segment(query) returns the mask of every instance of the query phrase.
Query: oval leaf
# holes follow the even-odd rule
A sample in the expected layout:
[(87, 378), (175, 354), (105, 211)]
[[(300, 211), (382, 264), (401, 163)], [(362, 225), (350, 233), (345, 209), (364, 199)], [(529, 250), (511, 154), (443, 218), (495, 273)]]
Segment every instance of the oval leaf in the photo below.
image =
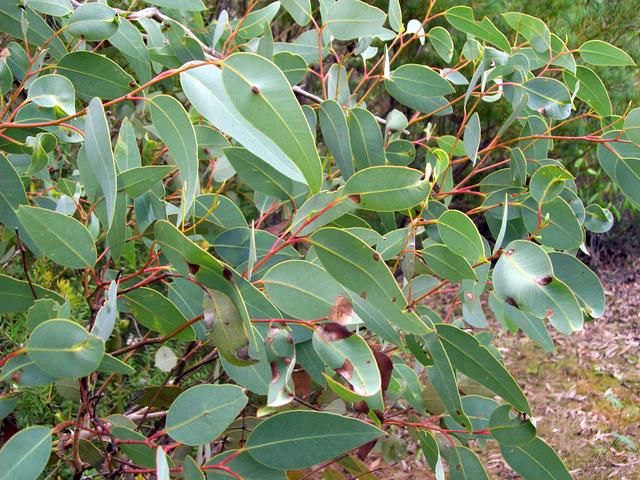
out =
[(0, 473), (0, 480), (35, 480), (39, 478), (47, 463), (51, 454), (52, 446), (52, 436), (50, 428), (41, 426), (35, 426), (21, 430), (13, 436), (5, 443), (0, 451), (0, 463), (3, 467)]
[(36, 327), (27, 342), (26, 348), (29, 356), (42, 370), (56, 378), (80, 378), (88, 375), (97, 369), (101, 362), (104, 354), (104, 342), (99, 337), (92, 335), (81, 326), (69, 320), (61, 319), (53, 319), (42, 323)]
[(245, 447), (253, 458), (265, 465), (275, 468), (286, 470), (306, 468), (334, 458), (381, 436), (384, 433), (373, 426), (356, 419), (325, 412), (311, 411), (288, 411), (273, 416), (260, 423), (250, 434)]
[(369, 210), (385, 212), (403, 210), (411, 208), (426, 200), (430, 190), (430, 184), (424, 177), (423, 173), (414, 169), (395, 166), (376, 166), (359, 171), (348, 180), (344, 187), (344, 194), (356, 197), (360, 207)]
[(86, 228), (78, 221), (63, 214), (42, 208), (22, 205), (18, 208), (17, 215), (22, 225), (38, 248), (42, 253), (56, 263), (69, 268), (91, 268), (96, 262), (97, 253), (92, 236)]
[(233, 421), (245, 406), (248, 400), (241, 387), (230, 385), (197, 385), (180, 394), (172, 404), (168, 412), (166, 422), (166, 431), (175, 441), (194, 446), (207, 444), (217, 438)]

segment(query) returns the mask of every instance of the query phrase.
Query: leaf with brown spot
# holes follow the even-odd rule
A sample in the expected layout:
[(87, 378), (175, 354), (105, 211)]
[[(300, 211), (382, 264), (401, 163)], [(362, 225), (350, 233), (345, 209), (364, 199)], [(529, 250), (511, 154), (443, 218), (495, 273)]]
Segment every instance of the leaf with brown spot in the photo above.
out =
[(329, 318), (332, 322), (335, 322), (341, 325), (346, 325), (352, 322), (353, 316), (353, 307), (351, 303), (347, 298), (343, 296), (337, 297), (333, 307), (332, 308), (330, 313)]
[(209, 337), (220, 353), (229, 363), (240, 366), (256, 363), (247, 356), (247, 349), (249, 341), (243, 327), (243, 321), (238, 310), (232, 300), (226, 295), (219, 291), (207, 289), (203, 300), (204, 318), (205, 322), (209, 328)]
[(265, 341), (267, 356), (271, 366), (272, 375), (272, 379), (269, 386), (267, 402), (268, 406), (275, 407), (285, 405), (292, 400), (295, 392), (295, 386), (292, 377), (295, 366), (295, 346), (290, 333), (287, 329), (278, 327), (272, 324), (269, 328), (267, 337)]
[(366, 342), (361, 336), (353, 334), (343, 326), (336, 323), (327, 323), (318, 328), (312, 337), (313, 345), (319, 356), (329, 368), (334, 370), (351, 385), (353, 392), (362, 397), (370, 397), (381, 392), (382, 381), (374, 353)]

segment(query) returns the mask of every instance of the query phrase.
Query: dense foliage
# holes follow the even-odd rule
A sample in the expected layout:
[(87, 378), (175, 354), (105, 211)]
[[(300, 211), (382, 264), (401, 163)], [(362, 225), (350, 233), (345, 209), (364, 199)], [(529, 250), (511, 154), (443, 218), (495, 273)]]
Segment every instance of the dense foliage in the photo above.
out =
[[(384, 10), (358, 0), (250, 2), (243, 9), (229, 1), (208, 8), (199, 0), (148, 0), (150, 5), (83, 3), (72, 0), (0, 0), (0, 29), (4, 34), (0, 68), (0, 347), (1, 480), (33, 480), (45, 473), (64, 478), (152, 476), (159, 478), (276, 480), (326, 469), (330, 478), (341, 478), (335, 463), (360, 478), (372, 478), (365, 461), (374, 448), (390, 461), (404, 458), (415, 444), (438, 478), (487, 479), (481, 459), (487, 441), (498, 446), (507, 464), (526, 479), (568, 479), (571, 473), (537, 433), (531, 406), (491, 339), (495, 327), (522, 333), (551, 353), (555, 349), (548, 327), (568, 335), (604, 313), (604, 294), (598, 278), (575, 255), (585, 248), (586, 232), (604, 233), (612, 226), (612, 213), (597, 203), (583, 203), (559, 145), (595, 145), (601, 169), (633, 205), (640, 205), (640, 109), (618, 112), (595, 68), (634, 67), (631, 56), (603, 40), (572, 41), (553, 34), (542, 20), (519, 12), (501, 13), (502, 30), (467, 6), (440, 7), (432, 0), (408, 16), (399, 0), (390, 0)], [(566, 134), (568, 126), (585, 129), (582, 134)], [(418, 59), (438, 57), (430, 67)]]

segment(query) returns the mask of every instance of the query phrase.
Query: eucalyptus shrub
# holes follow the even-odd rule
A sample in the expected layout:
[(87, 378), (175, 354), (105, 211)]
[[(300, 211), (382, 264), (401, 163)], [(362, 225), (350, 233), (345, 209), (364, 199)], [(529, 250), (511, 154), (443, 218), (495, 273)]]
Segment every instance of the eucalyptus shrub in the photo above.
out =
[[(399, 0), (391, 0), (387, 12), (357, 0), (253, 2), (235, 18), (223, 9), (216, 15), (199, 0), (149, 0), (146, 7), (134, 1), (126, 10), (71, 0), (1, 0), (0, 119), (0, 312), (2, 316), (0, 417), (16, 418), (20, 428), (0, 449), (0, 479), (31, 480), (46, 474), (66, 478), (243, 478), (249, 480), (301, 478), (324, 469), (337, 479), (336, 462), (354, 476), (367, 475), (366, 458), (376, 448), (390, 461), (416, 448), (438, 478), (487, 479), (481, 459), (488, 446), (497, 445), (507, 464), (526, 479), (564, 479), (572, 477), (551, 447), (537, 435), (531, 406), (491, 339), (496, 327), (525, 334), (549, 353), (555, 350), (549, 327), (568, 335), (604, 313), (604, 294), (597, 276), (575, 257), (585, 246), (585, 232), (603, 233), (611, 227), (612, 213), (596, 204), (583, 205), (563, 158), (552, 158), (555, 143), (595, 142), (602, 169), (633, 203), (640, 204), (640, 110), (614, 115), (605, 86), (590, 66), (634, 66), (632, 58), (613, 45), (594, 39), (576, 47), (550, 32), (540, 19), (514, 12), (502, 14), (504, 32), (463, 5), (440, 12), (431, 0), (420, 19), (403, 18)], [(60, 407), (47, 425), (20, 425), (34, 399)], [(402, 63), (403, 53), (430, 48), (440, 57), (438, 66)], [(598, 119), (598, 129), (582, 136), (561, 136), (558, 127)], [(498, 129), (485, 129), (494, 102), (512, 113)], [(454, 45), (450, 32), (435, 20), (467, 36), (464, 44)]]

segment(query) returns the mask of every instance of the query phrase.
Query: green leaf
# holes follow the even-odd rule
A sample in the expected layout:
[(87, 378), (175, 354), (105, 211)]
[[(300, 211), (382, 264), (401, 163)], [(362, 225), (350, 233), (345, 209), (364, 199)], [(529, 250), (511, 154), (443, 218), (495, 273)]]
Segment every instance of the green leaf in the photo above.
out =
[(20, 222), (41, 253), (60, 265), (70, 268), (91, 268), (96, 262), (97, 254), (93, 239), (88, 230), (78, 221), (63, 214), (42, 208), (22, 205), (18, 208), (17, 215)]
[(111, 355), (105, 353), (99, 366), (97, 370), (101, 372), (108, 373), (115, 373), (123, 375), (132, 375), (136, 372), (134, 368), (128, 365), (124, 362)]
[(520, 411), (531, 415), (531, 408), (526, 398), (517, 383), (501, 362), (496, 359), (490, 351), (473, 336), (456, 327), (446, 324), (437, 324), (436, 329), (454, 367), (467, 376), (473, 379), (500, 396)]
[(42, 132), (44, 133), (39, 133), (34, 137), (27, 138), (27, 145), (32, 148), (31, 162), (25, 174), (26, 175), (31, 175), (39, 172), (46, 167), (49, 161), (49, 154), (54, 150), (57, 145), (57, 137), (51, 133)]
[(163, 165), (146, 166), (134, 167), (119, 174), (117, 182), (118, 188), (126, 190), (127, 194), (134, 198), (138, 197), (150, 190), (153, 186), (159, 182), (172, 171), (175, 167)]
[(89, 41), (97, 41), (104, 40), (112, 36), (118, 30), (118, 17), (115, 10), (103, 4), (97, 3), (90, 3), (86, 4), (82, 4), (74, 11), (69, 20), (66, 31), (72, 36), (83, 38)]
[(315, 351), (325, 364), (348, 382), (355, 393), (362, 397), (371, 397), (381, 391), (381, 375), (371, 348), (361, 336), (353, 334), (345, 327), (337, 323), (322, 323), (314, 332), (312, 340)]
[[(235, 228), (224, 231), (214, 239), (213, 243), (219, 256), (223, 258), (227, 263), (235, 267), (246, 267), (253, 254), (256, 259), (260, 259), (267, 255), (273, 245), (277, 242), (278, 238), (272, 234), (264, 230), (258, 230), (247, 228)], [(293, 247), (289, 245), (282, 249), (265, 262), (261, 269), (265, 269), (276, 263), (287, 259), (300, 257), (298, 253)]]
[(461, 446), (455, 446), (450, 452), (448, 460), (450, 479), (453, 480), (488, 480), (488, 477), (480, 461), (475, 453), (467, 447)]
[[(599, 144), (597, 148), (597, 156), (600, 164), (603, 169), (615, 182), (630, 201), (636, 205), (640, 205), (640, 148), (632, 142), (625, 142), (627, 136), (619, 131), (610, 131), (604, 135), (604, 138), (609, 141), (603, 144)], [(615, 141), (618, 139), (622, 141)]]
[(141, 157), (132, 123), (127, 117), (121, 123), (118, 137), (114, 151), (114, 157), (117, 169), (119, 172), (123, 172), (127, 170), (142, 166), (141, 161)]
[(236, 34), (240, 37), (248, 40), (260, 35), (263, 33), (265, 24), (271, 24), (280, 7), (280, 2), (275, 1), (263, 8), (250, 12), (239, 27)]
[(0, 465), (4, 465), (1, 473), (0, 471), (0, 480), (36, 480), (43, 471), (49, 459), (53, 446), (51, 428), (40, 426), (32, 426), (24, 429), (15, 434), (5, 443), (0, 451)]
[[(226, 459), (231, 455), (235, 456), (225, 464), (235, 473), (241, 476), (243, 480), (287, 480), (286, 472), (268, 467), (258, 462), (252, 457), (248, 451), (228, 450), (215, 456), (204, 465), (208, 466), (216, 464)], [(207, 480), (227, 480), (235, 478), (229, 474), (217, 469), (207, 469)]]
[(454, 52), (454, 45), (450, 34), (445, 28), (438, 26), (431, 29), (427, 35), (438, 55), (447, 63), (451, 62)]
[(297, 23), (302, 26), (306, 25), (311, 21), (312, 17), (311, 13), (312, 11), (310, 0), (280, 0), (283, 6)]
[[(533, 140), (520, 142), (518, 146), (525, 154), (526, 160), (540, 160), (548, 157), (549, 150), (551, 149), (552, 143), (549, 139), (531, 139)], [(549, 127), (548, 123), (541, 115), (532, 115), (526, 118), (526, 122), (521, 133), (522, 136), (540, 135), (545, 135)]]
[(476, 274), (467, 259), (450, 250), (446, 245), (433, 243), (423, 247), (422, 254), (424, 260), (428, 266), (437, 276), (452, 281), (460, 281), (466, 279), (477, 280)]
[[(569, 250), (578, 248), (584, 241), (584, 232), (575, 213), (569, 204), (562, 197), (558, 197), (553, 200), (542, 205), (541, 210), (543, 222), (543, 228), (538, 231), (537, 237), (540, 242), (545, 245), (554, 248)], [(534, 198), (530, 198), (522, 204), (522, 217), (527, 230), (532, 233), (538, 230), (538, 206)]]
[(247, 440), (245, 447), (253, 458), (265, 465), (275, 468), (286, 470), (306, 468), (334, 458), (381, 436), (384, 433), (373, 426), (356, 419), (326, 412), (297, 410), (280, 413), (268, 418), (254, 428)]
[(32, 306), (29, 308), (27, 316), (27, 328), (31, 331), (41, 323), (52, 318), (63, 318), (70, 315), (68, 303), (62, 305), (53, 299), (44, 297), (34, 301)]
[(283, 73), (292, 86), (300, 82), (305, 76), (308, 70), (308, 64), (302, 56), (286, 51), (276, 53), (273, 57), (273, 61)]
[(270, 60), (274, 59), (273, 58), (273, 35), (270, 24), (265, 23), (264, 29), (264, 33), (259, 41), (256, 53)]
[(229, 363), (241, 366), (252, 362), (247, 362), (247, 352), (242, 350), (248, 346), (248, 338), (244, 328), (244, 321), (238, 310), (232, 300), (222, 292), (213, 290), (208, 290), (204, 298), (204, 319), (209, 329), (208, 335), (213, 344), (217, 347), (219, 352)]
[(267, 357), (271, 367), (272, 377), (269, 387), (267, 398), (267, 406), (272, 407), (279, 407), (290, 403), (294, 398), (295, 387), (292, 376), (296, 359), (296, 352), (295, 341), (291, 333), (286, 328), (271, 324), (268, 330), (268, 335), (265, 342)]
[(551, 252), (549, 255), (556, 276), (568, 286), (576, 296), (581, 303), (583, 303), (589, 315), (594, 318), (598, 318), (603, 315), (605, 307), (605, 294), (601, 283), (595, 273), (574, 256), (565, 253), (557, 252)]
[(532, 197), (540, 204), (549, 202), (557, 197), (564, 190), (566, 182), (573, 179), (573, 176), (564, 168), (557, 165), (545, 165), (535, 171), (531, 178), (529, 186)]
[(317, 231), (311, 236), (311, 242), (322, 264), (330, 275), (347, 288), (366, 298), (369, 302), (388, 316), (390, 322), (409, 333), (422, 334), (427, 333), (428, 329), (424, 323), (413, 313), (401, 311), (406, 307), (406, 300), (392, 274), (377, 252), (373, 250), (364, 242), (352, 234), (337, 228), (328, 227)]
[(524, 153), (521, 149), (516, 147), (511, 152), (512, 155), (510, 165), (511, 178), (519, 185), (524, 185), (526, 180), (527, 172), (527, 160)]
[(155, 468), (155, 451), (149, 446), (144, 443), (146, 437), (140, 433), (121, 425), (114, 425), (111, 430), (111, 432), (116, 439), (137, 441), (141, 443), (121, 443), (118, 448), (132, 461), (136, 464), (146, 468)]
[(167, 456), (162, 446), (158, 446), (156, 449), (156, 476), (157, 480), (170, 480), (170, 474), (169, 465), (167, 460)]
[(343, 192), (355, 200), (362, 209), (385, 212), (404, 210), (411, 208), (427, 200), (430, 190), (430, 183), (424, 177), (423, 172), (411, 168), (395, 166), (377, 166), (367, 168), (356, 173), (346, 182)]
[[(46, 47), (46, 49), (56, 60), (62, 58), (66, 53), (66, 48), (59, 35), (57, 35), (45, 20), (45, 19), (29, 8), (23, 8), (19, 3), (12, 0), (3, 0), (0, 5), (0, 31), (21, 40), (25, 38), (31, 47), (35, 46)], [(31, 70), (34, 71), (39, 68)]]
[[(385, 308), (378, 308), (360, 297), (356, 295), (352, 294), (353, 305), (354, 309), (358, 316), (370, 330), (383, 339), (395, 345), (402, 345), (402, 340), (398, 333), (394, 328), (392, 321), (397, 321), (393, 318), (399, 314), (395, 311), (393, 315), (388, 315)], [(415, 322), (415, 317), (411, 319)]]
[(502, 14), (508, 24), (515, 30), (527, 39), (535, 51), (540, 52), (547, 52), (551, 47), (551, 42), (550, 31), (543, 21), (535, 17), (521, 13), (512, 12)]
[(566, 334), (582, 329), (583, 316), (576, 298), (563, 281), (553, 277), (554, 273), (551, 261), (543, 249), (532, 242), (517, 240), (506, 246), (496, 265), (493, 275), (493, 281), (496, 294), (504, 300), (514, 301), (518, 309), (530, 313), (539, 318), (549, 318), (554, 327)]
[[(321, 166), (312, 135), (303, 113), (284, 76), (275, 65), (258, 55), (242, 53), (233, 55), (226, 60), (224, 73), (212, 66), (205, 66), (183, 72), (181, 78), (183, 90), (196, 109), (215, 126), (238, 141), (251, 152), (291, 179), (308, 184), (313, 192), (319, 190), (322, 177)], [(225, 90), (227, 86), (234, 94), (228, 95)], [(259, 93), (253, 93), (252, 88), (255, 84)], [(260, 111), (261, 115), (256, 115), (256, 109)]]
[(85, 149), (88, 162), (100, 186), (105, 198), (107, 215), (107, 223), (110, 228), (114, 216), (116, 203), (117, 181), (115, 166), (115, 162), (111, 145), (110, 131), (102, 104), (98, 98), (94, 98), (90, 102), (87, 113), (85, 125)]
[(475, 166), (481, 139), (481, 128), (479, 116), (477, 112), (475, 112), (465, 127), (463, 137), (463, 143), (465, 150), (465, 152), (471, 161), (473, 166)]
[(272, 369), (270, 363), (268, 362), (265, 349), (262, 349), (258, 354), (250, 350), (251, 358), (255, 358), (259, 361), (249, 364), (246, 363), (241, 366), (230, 363), (223, 357), (221, 357), (221, 364), (227, 374), (233, 381), (258, 395), (267, 396), (271, 385), (272, 377)]
[(53, 319), (42, 323), (34, 329), (27, 342), (26, 349), (29, 356), (43, 371), (56, 378), (77, 378), (84, 377), (95, 371), (101, 363), (104, 353), (105, 346), (102, 340), (86, 331), (83, 327), (69, 320), (61, 319)]
[(26, 5), (30, 8), (45, 15), (58, 16), (65, 16), (73, 12), (73, 7), (70, 0), (28, 0)]
[(148, 82), (151, 78), (151, 67), (148, 50), (141, 33), (130, 21), (120, 16), (118, 30), (109, 38), (109, 42), (115, 47), (124, 55), (132, 69), (136, 74), (141, 82)]
[(0, 223), (13, 229), (19, 228), (21, 239), (35, 254), (39, 254), (38, 248), (31, 239), (27, 232), (23, 231), (22, 226), (16, 212), (20, 205), (28, 205), (27, 197), (22, 182), (18, 173), (11, 162), (4, 155), (0, 154)]
[(514, 470), (526, 480), (570, 480), (573, 478), (563, 463), (552, 448), (540, 438), (536, 438), (531, 441), (521, 446), (501, 446), (500, 449), (503, 457), (509, 465)]
[(443, 78), (430, 68), (424, 65), (410, 64), (405, 64), (391, 72), (390, 78), (385, 81), (385, 86), (390, 95), (404, 105), (408, 107), (421, 112), (428, 113), (447, 104), (440, 97), (453, 93), (454, 89), (448, 81)]
[(67, 78), (60, 75), (50, 74), (38, 77), (30, 86), (28, 92), (28, 99), (32, 101), (40, 107), (51, 108), (59, 108), (66, 114), (70, 115), (75, 113), (75, 90), (72, 83)]
[(291, 43), (285, 42), (278, 42), (274, 43), (274, 51), (276, 54), (280, 52), (287, 52), (299, 55), (309, 64), (313, 64), (318, 62), (320, 57), (324, 58), (330, 51), (325, 47), (319, 48), (321, 47), (318, 43), (317, 32), (310, 30), (303, 33)]
[(378, 124), (373, 115), (368, 111), (362, 108), (354, 108), (349, 113), (347, 119), (354, 164), (356, 169), (360, 169), (373, 166), (380, 166), (385, 165), (386, 161), (384, 151), (384, 141)]
[(232, 55), (226, 59), (222, 73), (222, 80), (232, 102), (241, 114), (259, 130), (267, 134), (292, 159), (303, 175), (312, 192), (318, 191), (322, 180), (321, 165), (311, 132), (300, 107), (283, 75), (275, 65), (262, 57), (247, 53)]
[(624, 126), (624, 131), (627, 138), (637, 145), (640, 145), (640, 108), (635, 108), (629, 112), (625, 119)]
[(598, 40), (589, 40), (581, 45), (578, 50), (583, 60), (593, 65), (600, 66), (635, 66), (633, 59), (624, 51), (604, 41)]
[(440, 237), (446, 246), (453, 252), (465, 258), (470, 262), (474, 264), (484, 258), (484, 245), (477, 227), (469, 217), (460, 211), (456, 210), (447, 210), (438, 219), (437, 226)]
[(378, 8), (369, 5), (359, 0), (339, 0), (333, 3), (324, 22), (332, 36), (338, 40), (350, 40), (361, 37), (371, 36), (379, 32), (385, 22), (386, 14)]
[(0, 396), (0, 420), (4, 420), (15, 408), (18, 402), (18, 395), (4, 394)]
[(577, 91), (576, 96), (590, 106), (600, 115), (604, 117), (612, 115), (612, 107), (610, 98), (606, 88), (599, 76), (594, 71), (587, 67), (577, 65), (575, 75), (567, 71), (563, 72), (565, 82), (572, 90)]
[(27, 387), (47, 385), (51, 385), (55, 380), (55, 378), (46, 373), (36, 365), (34, 361), (26, 354), (21, 354), (11, 358), (4, 366), (0, 374), (0, 381), (5, 381), (8, 379), (15, 380), (17, 377), (19, 386)]
[(342, 105), (346, 105), (350, 103), (349, 74), (344, 66), (337, 64), (333, 64), (330, 68), (327, 74), (327, 96)]
[[(133, 312), (136, 319), (140, 324), (153, 331), (159, 332), (164, 335), (168, 334), (185, 324), (188, 320), (169, 299), (157, 291), (146, 287), (141, 287), (124, 294), (123, 298), (128, 306)], [(185, 340), (195, 340), (195, 334), (191, 325), (177, 334), (175, 338)]]
[(585, 209), (585, 217), (584, 225), (587, 230), (596, 233), (605, 233), (609, 231), (613, 225), (614, 221), (613, 215), (609, 209), (604, 209), (600, 206), (596, 204), (590, 204)]
[(235, 203), (225, 196), (214, 194), (207, 194), (196, 197), (196, 208), (195, 210), (196, 218), (202, 219), (205, 225), (209, 225), (215, 229), (224, 229), (238, 227), (243, 227), (248, 228), (248, 225), (242, 213)]
[(343, 196), (341, 191), (321, 191), (309, 198), (296, 212), (293, 218), (291, 226), (292, 232), (297, 232), (296, 236), (305, 236), (318, 229), (342, 217), (352, 211), (357, 207), (356, 203), (350, 199)]
[[(477, 395), (467, 395), (462, 398), (462, 405), (467, 416), (471, 422), (471, 431), (480, 431), (488, 429), (491, 415), (499, 405), (495, 400)], [(462, 440), (479, 439), (483, 439), (487, 436), (482, 434), (464, 433), (456, 432), (456, 436)], [(447, 415), (443, 420), (446, 427), (452, 430), (461, 430), (464, 428)]]
[(320, 104), (319, 113), (319, 122), (323, 137), (327, 147), (333, 156), (337, 165), (340, 168), (343, 179), (348, 179), (353, 175), (354, 169), (350, 138), (346, 116), (341, 106), (335, 100), (326, 100)]
[(201, 11), (207, 9), (204, 5), (201, 0), (144, 0), (147, 2), (159, 6), (177, 10), (194, 11)]
[(199, 189), (198, 160), (197, 142), (194, 128), (184, 107), (174, 98), (167, 95), (159, 95), (154, 97), (148, 102), (153, 124), (159, 136), (168, 148), (170, 153), (178, 168), (184, 188), (180, 218), (185, 218), (192, 206)]
[(248, 399), (240, 387), (232, 385), (199, 385), (190, 388), (178, 396), (169, 409), (167, 416), (165, 431), (175, 440), (184, 444), (194, 446), (207, 444), (216, 439), (233, 421), (247, 404)]
[(197, 266), (219, 274), (223, 272), (224, 265), (221, 262), (188, 238), (178, 229), (166, 220), (161, 220), (155, 223), (154, 231), (156, 240), (169, 260), (172, 266), (182, 274), (187, 275), (191, 272), (192, 266)]
[(399, 0), (389, 0), (388, 12), (389, 22), (392, 29), (396, 32), (400, 33), (404, 29), (403, 25), (401, 5)]
[(437, 480), (444, 480), (445, 476), (442, 460), (440, 456), (440, 451), (438, 443), (434, 437), (433, 434), (428, 431), (422, 430), (417, 430), (421, 449), (427, 461)]
[(338, 298), (345, 295), (344, 289), (321, 267), (308, 261), (296, 260), (289, 260), (277, 264), (268, 271), (262, 279), (266, 292), (271, 300), (281, 311), (295, 319), (312, 320), (329, 315)]
[(388, 143), (386, 150), (386, 155), (387, 163), (398, 166), (406, 166), (415, 160), (416, 151), (415, 146), (410, 141), (404, 140), (398, 140)]
[(504, 34), (498, 30), (492, 22), (486, 16), (480, 21), (475, 21), (473, 11), (470, 7), (464, 6), (455, 6), (445, 11), (445, 18), (453, 27), (465, 33), (473, 35), (493, 45), (510, 54), (511, 50), (510, 44)]
[(77, 51), (65, 55), (56, 66), (58, 73), (68, 78), (73, 84), (78, 94), (84, 98), (98, 97), (105, 100), (114, 99), (128, 94), (136, 85), (135, 79), (127, 73), (116, 63), (105, 56), (86, 51)]
[(224, 155), (237, 173), (240, 178), (244, 181), (254, 190), (279, 199), (288, 200), (295, 196), (295, 186), (294, 182), (267, 163), (244, 148), (238, 147), (229, 147), (224, 149)]
[(506, 325), (514, 325), (533, 340), (541, 347), (549, 352), (555, 352), (554, 343), (548, 332), (543, 319), (534, 316), (524, 312), (506, 302), (500, 299), (493, 292), (489, 298), (489, 303), (490, 307), (500, 322)]
[(489, 430), (491, 434), (501, 445), (516, 446), (521, 446), (533, 440), (536, 435), (536, 429), (529, 419), (523, 417), (519, 414), (514, 413), (509, 405), (502, 405), (496, 409), (491, 416), (489, 424)]
[[(117, 192), (114, 219), (111, 226), (107, 231), (106, 242), (109, 249), (109, 254), (114, 261), (118, 261), (122, 254), (125, 248), (125, 241), (128, 239), (129, 231), (127, 227), (127, 217), (129, 205), (129, 199), (125, 192)], [(99, 204), (97, 214), (100, 218), (104, 218), (104, 214), (101, 213), (104, 204)]]
[(5, 95), (10, 91), (13, 84), (13, 75), (5, 59), (1, 59), (0, 62), (0, 94)]
[(530, 109), (537, 110), (544, 109), (545, 114), (553, 119), (560, 120), (567, 118), (571, 112), (571, 96), (569, 91), (565, 85), (556, 79), (544, 77), (536, 77), (525, 82), (523, 85), (524, 90), (528, 93), (528, 105)]
[(435, 333), (429, 333), (424, 337), (433, 365), (427, 368), (427, 373), (430, 383), (436, 391), (447, 411), (455, 421), (465, 429), (470, 430), (472, 426), (470, 420), (465, 414), (461, 400), (455, 373), (449, 357), (438, 335)]
[(91, 331), (92, 334), (100, 338), (106, 343), (114, 329), (118, 313), (117, 306), (117, 285), (116, 281), (112, 281), (109, 286), (108, 290), (106, 290), (104, 303), (96, 315), (94, 325)]
[[(28, 282), (19, 280), (0, 273), (0, 314), (19, 312), (28, 310), (34, 303), (34, 298)], [(34, 289), (39, 300), (45, 298), (54, 300), (60, 304), (65, 300), (57, 293), (53, 291), (34, 284)]]
[(185, 480), (205, 480), (205, 476), (198, 463), (189, 455), (183, 460), (183, 469), (182, 478)]

